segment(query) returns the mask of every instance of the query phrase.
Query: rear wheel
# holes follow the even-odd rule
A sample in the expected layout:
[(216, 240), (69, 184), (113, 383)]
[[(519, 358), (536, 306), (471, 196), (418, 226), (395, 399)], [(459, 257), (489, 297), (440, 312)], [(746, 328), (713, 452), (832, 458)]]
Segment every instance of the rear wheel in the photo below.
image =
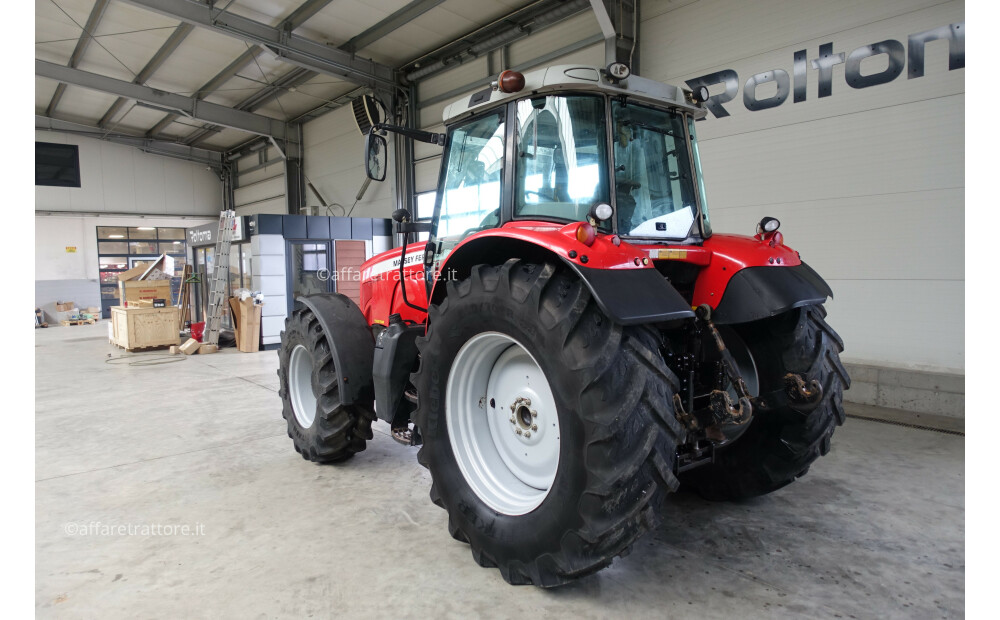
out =
[(444, 303), (431, 308), (429, 334), (419, 341), (422, 364), (413, 379), (420, 396), (415, 418), (424, 440), (418, 458), (432, 475), (431, 499), (448, 512), (451, 535), (470, 544), (474, 559), (482, 566), (497, 567), (509, 583), (554, 586), (601, 569), (658, 522), (657, 511), (666, 494), (677, 487), (672, 465), (680, 428), (671, 405), (678, 380), (662, 361), (655, 333), (645, 328), (622, 327), (605, 317), (578, 278), (549, 264), (539, 265), (512, 260), (500, 267), (477, 265), (468, 279), (450, 287)]
[[(715, 462), (684, 473), (680, 476), (682, 483), (691, 487), (705, 498), (715, 500), (738, 500), (766, 494), (785, 486), (806, 473), (813, 462), (829, 451), (833, 430), (845, 420), (842, 398), (843, 390), (849, 387), (850, 379), (839, 358), (844, 342), (825, 321), (826, 312), (822, 306), (807, 306), (766, 320), (735, 327), (750, 354), (761, 394), (782, 389), (786, 373), (802, 374), (807, 382), (816, 379), (823, 388), (823, 398), (815, 409), (804, 411), (791, 403), (765, 411), (755, 410), (746, 430), (718, 449)], [(737, 342), (723, 335), (728, 347)], [(736, 357), (743, 373), (750, 362), (740, 363)]]
[(341, 403), (337, 380), (338, 374), (327, 337), (313, 312), (307, 308), (296, 308), (286, 322), (279, 354), (279, 395), (282, 400), (282, 414), (286, 421), (288, 434), (296, 450), (305, 459), (317, 462), (331, 462), (342, 461), (365, 449), (367, 440), (373, 439), (371, 425), (374, 419), (374, 413), (358, 405), (345, 405)]

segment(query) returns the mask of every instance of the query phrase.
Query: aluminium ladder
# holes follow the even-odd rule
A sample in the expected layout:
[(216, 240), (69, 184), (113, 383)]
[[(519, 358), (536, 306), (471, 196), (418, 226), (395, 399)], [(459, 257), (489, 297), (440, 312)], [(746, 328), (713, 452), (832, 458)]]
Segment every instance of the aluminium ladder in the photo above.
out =
[(224, 307), (227, 297), (227, 290), (229, 279), (229, 259), (236, 221), (235, 210), (225, 210), (220, 213), (219, 224), (219, 234), (216, 242), (213, 268), (210, 276), (208, 302), (206, 309), (206, 321), (204, 343), (217, 345), (218, 341)]

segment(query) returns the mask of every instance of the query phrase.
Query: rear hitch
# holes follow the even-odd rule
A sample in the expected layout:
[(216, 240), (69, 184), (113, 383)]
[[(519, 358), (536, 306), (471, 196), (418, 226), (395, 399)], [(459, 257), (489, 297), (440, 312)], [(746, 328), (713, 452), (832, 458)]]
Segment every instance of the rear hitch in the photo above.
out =
[(819, 382), (815, 379), (811, 380), (808, 385), (800, 374), (789, 373), (784, 376), (786, 387), (786, 392), (793, 401), (807, 405), (817, 405), (822, 399), (823, 393), (823, 389)]
[(749, 422), (752, 416), (753, 408), (748, 388), (739, 371), (736, 363), (711, 319), (711, 309), (706, 303), (696, 309), (695, 314), (712, 336), (721, 357), (723, 367), (737, 394), (737, 404), (734, 405), (728, 392), (720, 390), (714, 390), (710, 396), (710, 408), (715, 422), (714, 426), (729, 424), (741, 425)]
[(824, 392), (822, 385), (815, 379), (806, 382), (802, 375), (794, 373), (787, 373), (784, 378), (784, 386), (767, 394), (763, 394), (752, 400), (753, 406), (760, 411), (777, 409), (788, 407), (802, 414), (807, 415), (817, 408), (822, 401)]

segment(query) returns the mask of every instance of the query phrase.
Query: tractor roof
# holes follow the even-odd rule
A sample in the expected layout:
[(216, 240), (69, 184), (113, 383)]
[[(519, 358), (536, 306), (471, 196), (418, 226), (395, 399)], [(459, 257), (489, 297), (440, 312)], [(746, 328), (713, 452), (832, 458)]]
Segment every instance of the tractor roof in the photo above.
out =
[(546, 94), (565, 90), (598, 92), (613, 95), (624, 95), (656, 105), (680, 108), (694, 114), (695, 118), (703, 118), (707, 113), (704, 108), (687, 102), (683, 89), (634, 75), (620, 81), (612, 81), (602, 69), (590, 66), (572, 65), (560, 65), (524, 73), (525, 85), (519, 92), (505, 93), (489, 87), (451, 104), (444, 109), (443, 120), (448, 124), (502, 101), (538, 94)]

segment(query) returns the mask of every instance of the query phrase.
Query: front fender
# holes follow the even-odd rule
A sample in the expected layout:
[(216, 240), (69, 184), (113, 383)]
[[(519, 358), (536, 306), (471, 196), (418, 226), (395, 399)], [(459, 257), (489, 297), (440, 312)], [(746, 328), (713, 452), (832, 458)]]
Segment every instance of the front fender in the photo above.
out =
[(370, 407), (374, 400), (372, 371), (374, 355), (374, 341), (371, 330), (359, 308), (354, 302), (342, 294), (328, 293), (298, 297), (295, 302), (309, 308), (317, 318), (330, 346), (330, 350), (337, 372), (339, 394), (343, 404), (361, 403)]

